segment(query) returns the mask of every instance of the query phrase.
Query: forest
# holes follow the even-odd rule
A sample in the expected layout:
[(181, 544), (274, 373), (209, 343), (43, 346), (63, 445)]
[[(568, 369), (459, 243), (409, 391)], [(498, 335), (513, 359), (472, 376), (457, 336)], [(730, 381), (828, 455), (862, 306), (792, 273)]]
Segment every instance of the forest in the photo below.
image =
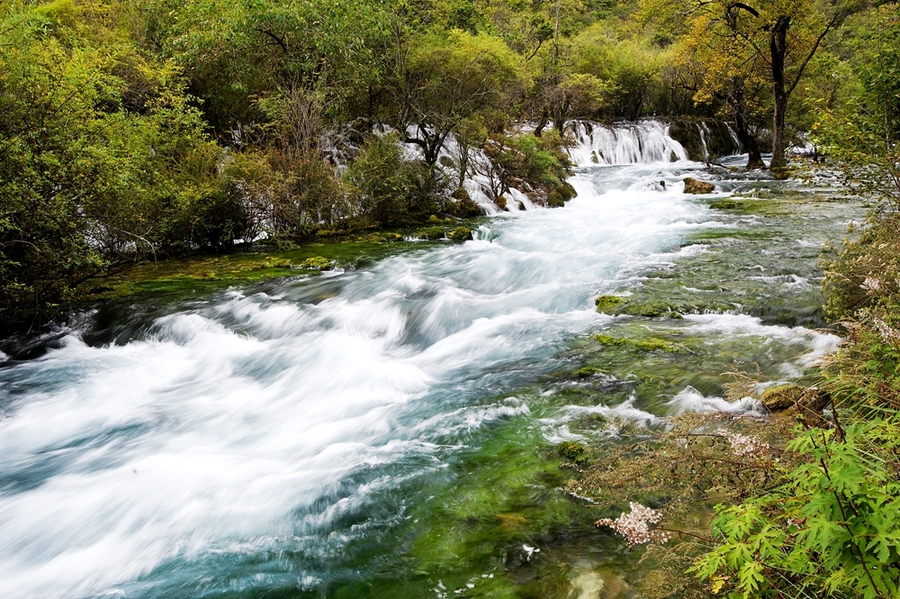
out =
[[(632, 526), (645, 527), (631, 545), (697, 537), (691, 550), (678, 549), (681, 565), (669, 596), (728, 597), (900, 597), (900, 9), (895, 2), (857, 0), (4, 0), (0, 5), (0, 333), (38, 332), (88, 296), (96, 282), (130, 264), (264, 247), (281, 249), (371, 230), (403, 230), (430, 222), (463, 222), (485, 210), (465, 189), (473, 176), (488, 181), (487, 199), (500, 211), (514, 210), (510, 187), (524, 188), (535, 205), (564, 210), (575, 193), (566, 149), (574, 143), (573, 122), (726, 122), (746, 159), (741, 172), (765, 169), (779, 179), (793, 178), (806, 163), (822, 160), (839, 172), (843, 192), (872, 202), (868, 220), (848, 241), (823, 254), (825, 312), (847, 341), (822, 368), (820, 387), (833, 407), (830, 421), (802, 422), (784, 434), (784, 452), (774, 459), (754, 446), (738, 455), (737, 467), (760, 473), (751, 483), (710, 465), (709, 455), (685, 450), (677, 427), (653, 452), (683, 452), (685, 498), (726, 497), (704, 532), (654, 528), (656, 515), (635, 509)], [(584, 485), (599, 488), (610, 481), (585, 469)]]
[[(813, 140), (833, 156), (882, 154), (896, 132), (897, 98), (894, 4), (789, 0), (760, 7), (728, 2), (562, 1), (264, 2), (75, 1), (31, 2), (5, 1), (0, 28), (3, 67), (0, 76), (0, 196), (3, 202), (0, 223), (0, 318), (8, 329), (24, 322), (42, 323), (72, 304), (87, 283), (119, 264), (195, 252), (228, 251), (251, 243), (292, 244), (314, 239), (318, 232), (405, 225), (438, 213), (463, 216), (481, 213), (458, 189), (475, 168), (470, 153), (479, 150), (492, 157), (495, 201), (512, 180), (528, 180), (538, 203), (560, 205), (572, 194), (566, 187), (566, 123), (573, 119), (632, 120), (648, 117), (718, 118), (731, 124), (753, 168), (763, 166), (759, 152), (772, 150), (772, 169), (784, 168), (787, 146)], [(419, 153), (405, 156), (397, 142), (412, 144)]]

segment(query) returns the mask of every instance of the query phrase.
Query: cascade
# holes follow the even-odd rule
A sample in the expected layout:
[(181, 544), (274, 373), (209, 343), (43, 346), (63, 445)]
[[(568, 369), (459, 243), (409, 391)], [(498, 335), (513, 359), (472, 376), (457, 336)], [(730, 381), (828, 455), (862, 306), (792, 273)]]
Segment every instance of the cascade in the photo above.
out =
[(577, 145), (568, 151), (575, 166), (589, 166), (593, 164), (616, 165), (679, 161), (688, 160), (688, 155), (683, 146), (669, 135), (669, 125), (653, 119), (636, 123), (622, 124), (611, 126), (585, 121), (574, 121), (567, 126)]

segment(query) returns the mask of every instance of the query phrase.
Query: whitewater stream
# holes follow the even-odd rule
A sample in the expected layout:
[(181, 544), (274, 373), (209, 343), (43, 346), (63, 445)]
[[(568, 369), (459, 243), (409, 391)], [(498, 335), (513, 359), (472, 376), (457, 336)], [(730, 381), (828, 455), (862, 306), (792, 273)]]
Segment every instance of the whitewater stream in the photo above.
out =
[[(757, 364), (765, 381), (801, 379), (816, 359), (837, 345), (838, 338), (820, 331), (817, 258), (823, 241), (840, 239), (849, 221), (861, 218), (861, 208), (823, 191), (768, 212), (712, 209), (710, 203), (740, 192), (773, 202), (799, 186), (692, 162), (660, 124), (643, 137), (583, 135), (572, 154), (578, 168), (571, 182), (579, 194), (565, 208), (518, 211), (484, 219), (471, 242), (413, 243), (367, 266), (225, 289), (174, 304), (137, 296), (117, 304), (119, 319), (110, 323), (102, 307), (83, 315), (42, 354), (26, 359), (0, 355), (0, 597), (6, 599), (332, 597), (467, 597), (494, 596), (595, 597), (625, 560), (623, 545), (608, 534), (599, 539), (591, 506), (565, 495), (555, 445), (564, 440), (599, 441), (611, 432), (591, 424), (591, 415), (652, 427), (665, 414), (687, 410), (757, 410), (755, 402), (721, 400), (721, 374), (738, 362)], [(605, 315), (594, 309), (595, 297), (613, 293), (648, 302), (674, 301), (702, 306), (682, 319)], [(687, 354), (612, 354), (590, 339), (595, 333), (672, 338), (693, 350)], [(683, 194), (684, 176), (711, 180), (718, 188), (710, 197)]]

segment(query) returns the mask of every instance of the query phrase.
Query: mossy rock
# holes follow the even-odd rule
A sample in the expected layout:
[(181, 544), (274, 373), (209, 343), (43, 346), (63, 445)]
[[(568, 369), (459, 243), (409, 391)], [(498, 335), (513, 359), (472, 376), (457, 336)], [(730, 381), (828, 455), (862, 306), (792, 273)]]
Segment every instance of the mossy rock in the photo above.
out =
[(715, 186), (710, 183), (689, 177), (684, 178), (685, 187), (684, 188), (684, 193), (689, 194), (708, 194), (714, 192)]
[(419, 239), (430, 240), (436, 240), (441, 239), (445, 237), (445, 233), (443, 228), (439, 226), (433, 226), (418, 231), (417, 236)]
[(586, 447), (580, 443), (576, 442), (568, 441), (559, 444), (558, 448), (558, 453), (565, 458), (575, 462), (585, 461), (587, 451)]
[(494, 200), (494, 203), (500, 208), (504, 210), (507, 210), (507, 199), (505, 196), (501, 195)]
[(563, 181), (558, 190), (562, 197), (564, 201), (569, 201), (577, 196), (577, 192), (575, 188), (569, 182)]
[(648, 352), (653, 351), (662, 351), (670, 353), (683, 353), (685, 349), (677, 345), (660, 338), (652, 337), (645, 339), (631, 339), (614, 337), (609, 335), (601, 334), (597, 334), (593, 338), (602, 345), (607, 346), (625, 346), (632, 347), (639, 350)]
[(464, 187), (458, 187), (451, 195), (454, 199), (462, 201), (463, 200), (471, 200), (470, 194), (468, 192)]
[(465, 188), (459, 187), (451, 196), (456, 200), (453, 202), (448, 202), (447, 211), (454, 216), (461, 218), (470, 218), (484, 215), (484, 211), (476, 202), (472, 200)]
[(617, 313), (652, 318), (657, 318), (662, 317), (666, 318), (679, 319), (683, 318), (681, 311), (677, 307), (666, 304), (656, 303), (651, 303), (647, 304), (627, 304), (620, 309)]
[(565, 206), (565, 201), (562, 195), (558, 191), (554, 190), (548, 196), (547, 203), (549, 207), (554, 208), (559, 208)]
[(601, 295), (595, 299), (595, 305), (598, 312), (606, 312), (627, 302), (627, 300), (621, 296), (609, 295)]
[(594, 429), (605, 427), (609, 422), (605, 415), (597, 413), (590, 414), (578, 419), (574, 422), (579, 428)]
[(739, 208), (740, 204), (734, 200), (721, 200), (709, 204), (710, 208), (720, 210), (731, 210)]
[(457, 241), (466, 241), (472, 239), (472, 230), (466, 227), (461, 226), (451, 230), (447, 233), (447, 237), (452, 240)]
[(306, 268), (316, 270), (327, 270), (331, 268), (331, 262), (327, 258), (320, 256), (315, 256), (305, 260), (302, 265)]
[(600, 374), (604, 374), (601, 370), (591, 367), (583, 367), (573, 372), (573, 374), (578, 378), (583, 379), (591, 377)]
[(760, 400), (767, 409), (773, 412), (786, 410), (796, 405), (799, 401), (803, 399), (807, 392), (807, 388), (798, 385), (790, 384), (772, 386), (765, 390), (761, 395)]

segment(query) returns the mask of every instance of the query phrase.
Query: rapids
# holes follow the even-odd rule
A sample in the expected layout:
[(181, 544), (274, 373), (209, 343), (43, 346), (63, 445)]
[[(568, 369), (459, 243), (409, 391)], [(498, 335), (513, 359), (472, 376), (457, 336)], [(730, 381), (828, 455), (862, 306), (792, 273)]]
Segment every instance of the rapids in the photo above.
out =
[[(642, 149), (583, 131), (572, 156), (580, 167), (571, 181), (579, 193), (564, 209), (504, 213), (485, 220), (470, 243), (423, 243), (362, 268), (233, 288), (170, 306), (136, 298), (112, 326), (89, 312), (40, 358), (0, 362), (0, 596), (9, 599), (81, 599), (99, 597), (243, 597), (478, 596), (480, 585), (526, 585), (525, 571), (552, 554), (553, 522), (522, 525), (499, 488), (520, 475), (522, 488), (538, 488), (530, 472), (557, 468), (547, 448), (560, 440), (589, 438), (574, 422), (593, 412), (649, 426), (663, 413), (693, 409), (756, 409), (752, 401), (732, 406), (689, 376), (643, 397), (625, 375), (640, 376), (640, 368), (626, 364), (584, 399), (584, 384), (553, 377), (589, 358), (603, 365), (605, 354), (583, 350), (588, 333), (642, 326), (693, 337), (713, 355), (727, 344), (725, 364), (697, 356), (697, 365), (680, 364), (682, 371), (723, 371), (732, 356), (750, 356), (779, 378), (800, 377), (812, 351), (818, 356), (834, 346), (837, 338), (743, 313), (695, 315), (678, 322), (606, 316), (593, 309), (596, 295), (615, 292), (639, 294), (652, 286), (651, 275), (713, 254), (716, 244), (692, 236), (772, 224), (711, 209), (709, 201), (682, 194), (684, 175), (716, 180), (721, 198), (756, 183), (727, 172), (706, 172), (657, 126)], [(786, 289), (815, 290), (816, 245), (846, 225), (847, 214), (836, 213), (815, 230), (809, 251), (772, 274), (751, 250), (744, 256)], [(528, 514), (569, 509), (552, 475), (543, 487), (527, 496)], [(596, 585), (590, 566), (581, 563), (563, 578)], [(501, 536), (466, 537), (466, 530), (488, 530), (499, 513)], [(590, 514), (580, 513), (579, 535), (590, 535)], [(595, 165), (591, 153), (607, 158)]]

